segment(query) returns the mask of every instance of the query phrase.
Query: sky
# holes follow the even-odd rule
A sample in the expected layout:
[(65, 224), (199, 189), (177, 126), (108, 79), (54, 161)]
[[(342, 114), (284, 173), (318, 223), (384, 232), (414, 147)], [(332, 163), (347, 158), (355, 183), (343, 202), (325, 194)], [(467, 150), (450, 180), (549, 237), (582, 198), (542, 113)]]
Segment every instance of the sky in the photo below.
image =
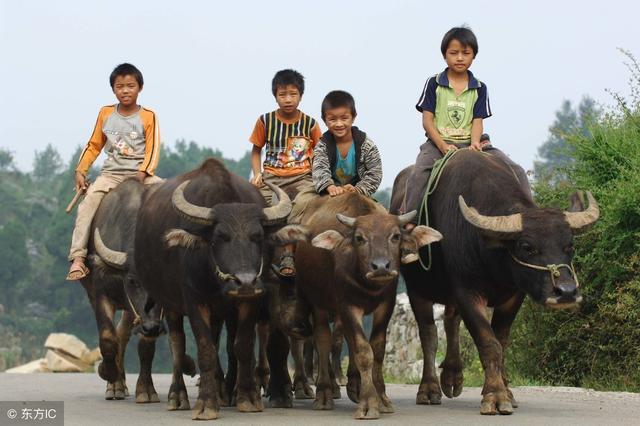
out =
[(116, 103), (107, 78), (118, 63), (131, 62), (140, 68), (146, 81), (138, 102), (158, 113), (163, 146), (172, 146), (179, 138), (221, 150), (226, 157), (238, 158), (251, 148), (248, 138), (259, 115), (277, 108), (269, 86), (276, 70), (293, 67), (306, 77), (306, 89), (299, 109), (319, 119), (321, 99), (332, 89), (348, 90), (355, 97), (358, 114), (355, 124), (372, 138), (380, 149), (384, 174), (382, 187), (391, 186), (398, 172), (414, 162), (425, 134), (415, 105), (427, 78), (445, 68), (439, 45), (446, 30), (464, 24), (471, 27), (479, 40), (479, 52), (470, 70), (488, 86), (493, 115), (483, 123), (494, 144), (527, 169), (531, 168), (539, 146), (546, 140), (556, 112), (565, 99), (577, 104), (586, 94), (605, 106), (614, 104), (608, 90), (628, 94), (628, 71), (620, 47), (640, 56), (640, 3), (631, 1), (466, 1), (444, 2), (422, 1), (360, 1), (338, 0), (308, 1), (120, 1), (18, 1), (0, 0), (0, 147), (11, 150), (21, 171), (31, 170), (35, 151), (42, 151), (50, 142), (67, 161), (78, 146), (86, 144), (101, 106)]

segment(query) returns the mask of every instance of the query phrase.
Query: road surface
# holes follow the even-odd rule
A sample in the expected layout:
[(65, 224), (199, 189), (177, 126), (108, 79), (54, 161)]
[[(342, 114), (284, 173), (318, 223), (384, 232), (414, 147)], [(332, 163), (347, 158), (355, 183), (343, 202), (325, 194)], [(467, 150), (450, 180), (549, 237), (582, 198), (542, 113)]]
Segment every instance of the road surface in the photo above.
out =
[[(617, 392), (599, 392), (577, 388), (547, 387), (517, 387), (513, 389), (520, 406), (512, 416), (481, 416), (479, 412), (480, 388), (466, 388), (460, 397), (453, 399), (444, 398), (441, 406), (415, 406), (415, 395), (418, 385), (391, 385), (387, 386), (387, 391), (395, 406), (396, 413), (383, 415), (379, 424), (439, 424), (473, 425), (492, 424), (531, 425), (581, 425), (640, 424), (640, 394)], [(105, 383), (95, 374), (20, 374), (0, 373), (0, 401), (64, 401), (65, 425), (173, 425), (177, 424), (194, 425), (190, 411), (179, 411), (169, 412), (165, 410), (166, 396), (171, 379), (169, 374), (154, 374), (155, 385), (162, 402), (154, 404), (135, 404), (133, 396), (121, 401), (104, 401)], [(293, 409), (275, 409), (267, 408), (261, 413), (239, 413), (230, 407), (222, 408), (219, 419), (213, 422), (228, 424), (282, 425), (364, 424), (351, 418), (356, 406), (349, 401), (343, 388), (343, 399), (337, 400), (334, 411), (313, 411), (310, 400), (294, 402)], [(185, 378), (192, 406), (197, 395), (195, 379)], [(133, 394), (135, 388), (136, 375), (128, 375), (128, 387)], [(6, 413), (0, 413), (0, 425), (5, 424)]]

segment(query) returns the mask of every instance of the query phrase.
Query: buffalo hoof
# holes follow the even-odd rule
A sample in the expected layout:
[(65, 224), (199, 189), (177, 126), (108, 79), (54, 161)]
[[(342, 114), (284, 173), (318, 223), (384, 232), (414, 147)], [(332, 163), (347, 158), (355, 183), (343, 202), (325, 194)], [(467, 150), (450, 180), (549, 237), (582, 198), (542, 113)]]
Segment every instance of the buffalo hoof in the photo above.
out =
[(420, 385), (416, 398), (416, 404), (421, 405), (437, 405), (441, 404), (442, 394), (440, 389), (440, 385), (437, 383), (437, 379), (434, 379), (434, 381), (430, 383), (424, 383)]
[(347, 394), (349, 398), (352, 402), (357, 403), (359, 402), (360, 386), (360, 382), (359, 378), (354, 378), (349, 380), (346, 386), (347, 392)]
[(122, 381), (118, 381), (107, 384), (107, 388), (105, 394), (105, 400), (123, 400), (128, 394), (128, 390)]
[(293, 390), (295, 399), (314, 399), (315, 395), (314, 391), (308, 383), (306, 377), (298, 378), (294, 379)]
[(494, 415), (499, 414), (508, 415), (512, 414), (514, 410), (510, 400), (506, 392), (492, 392), (484, 395), (481, 404), (480, 413), (483, 415)]
[[(188, 354), (184, 354), (184, 358), (183, 358), (181, 367), (182, 369), (183, 374), (193, 377), (196, 375), (196, 367), (195, 362)], [(198, 386), (199, 384), (199, 378), (198, 380)]]
[(507, 393), (511, 401), (511, 404), (513, 408), (518, 408), (518, 404), (510, 388), (507, 388)]
[(356, 410), (354, 414), (354, 418), (359, 420), (363, 420), (380, 419), (380, 412), (379, 407), (374, 404), (367, 404), (364, 402), (358, 404), (358, 408)]
[(269, 392), (270, 393), (269, 400), (269, 406), (273, 408), (292, 408), (293, 404), (293, 399), (291, 390), (291, 386), (290, 382), (281, 386), (276, 386), (272, 381)]
[(156, 391), (152, 383), (148, 385), (143, 385), (137, 386), (135, 399), (136, 403), (156, 403), (161, 402)]
[(237, 400), (236, 407), (239, 412), (260, 412), (264, 410), (264, 407), (260, 393), (257, 389), (250, 392), (243, 393), (238, 396)]
[(269, 406), (272, 408), (293, 408), (293, 400), (291, 395), (280, 395), (276, 396), (272, 394), (269, 400)]
[(190, 405), (186, 389), (176, 391), (172, 391), (169, 393), (167, 407), (167, 411), (186, 410), (190, 410)]
[(316, 395), (315, 399), (313, 403), (313, 410), (332, 410), (334, 407), (333, 397), (333, 393), (330, 387), (326, 387), (322, 388), (318, 387), (316, 389)]
[(264, 390), (264, 396), (268, 396), (267, 393), (270, 377), (270, 371), (268, 367), (264, 368), (258, 367), (255, 370), (255, 378), (257, 386), (259, 390)]
[(340, 385), (336, 382), (338, 381), (333, 380), (331, 386), (332, 384), (332, 391), (333, 399), (341, 399), (341, 394)]
[(219, 411), (219, 407), (217, 407), (217, 402), (212, 399), (202, 400), (203, 399), (198, 399), (194, 408), (192, 412), (192, 420), (212, 420), (218, 418)]
[(382, 393), (384, 394), (379, 395), (380, 399), (380, 412), (386, 414), (394, 413), (395, 411), (393, 404), (386, 394)]
[(99, 365), (98, 369), (98, 373), (101, 378), (109, 383), (113, 383), (117, 381), (121, 377), (120, 372), (115, 362), (110, 362), (102, 361)]
[(456, 370), (444, 367), (442, 371), (440, 377), (440, 383), (442, 391), (448, 398), (458, 397), (461, 393), (463, 388), (463, 382), (464, 380), (462, 370)]

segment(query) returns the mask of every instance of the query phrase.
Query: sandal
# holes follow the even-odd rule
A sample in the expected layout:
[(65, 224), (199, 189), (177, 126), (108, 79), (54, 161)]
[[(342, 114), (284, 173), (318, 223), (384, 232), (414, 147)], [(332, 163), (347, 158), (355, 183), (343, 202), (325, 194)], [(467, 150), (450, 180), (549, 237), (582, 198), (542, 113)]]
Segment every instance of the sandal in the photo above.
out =
[(286, 278), (294, 277), (296, 274), (295, 265), (295, 261), (293, 253), (288, 251), (282, 253), (279, 261), (279, 265), (273, 265), (274, 272), (279, 275)]
[(72, 281), (77, 281), (81, 279), (86, 277), (90, 272), (84, 263), (76, 262), (74, 261), (71, 266), (67, 276), (65, 280)]

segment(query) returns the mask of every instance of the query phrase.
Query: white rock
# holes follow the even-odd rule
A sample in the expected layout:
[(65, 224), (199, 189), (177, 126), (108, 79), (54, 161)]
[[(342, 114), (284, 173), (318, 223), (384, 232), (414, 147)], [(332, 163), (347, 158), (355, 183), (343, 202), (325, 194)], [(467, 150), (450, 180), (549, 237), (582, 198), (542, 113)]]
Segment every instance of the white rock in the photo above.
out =
[(51, 333), (46, 340), (44, 346), (48, 349), (54, 349), (57, 353), (63, 352), (80, 360), (89, 355), (89, 350), (85, 343), (73, 335), (65, 333)]
[(42, 358), (35, 360), (23, 365), (12, 368), (5, 371), (7, 373), (22, 373), (20, 374), (29, 373), (43, 373), (50, 372), (45, 358)]

